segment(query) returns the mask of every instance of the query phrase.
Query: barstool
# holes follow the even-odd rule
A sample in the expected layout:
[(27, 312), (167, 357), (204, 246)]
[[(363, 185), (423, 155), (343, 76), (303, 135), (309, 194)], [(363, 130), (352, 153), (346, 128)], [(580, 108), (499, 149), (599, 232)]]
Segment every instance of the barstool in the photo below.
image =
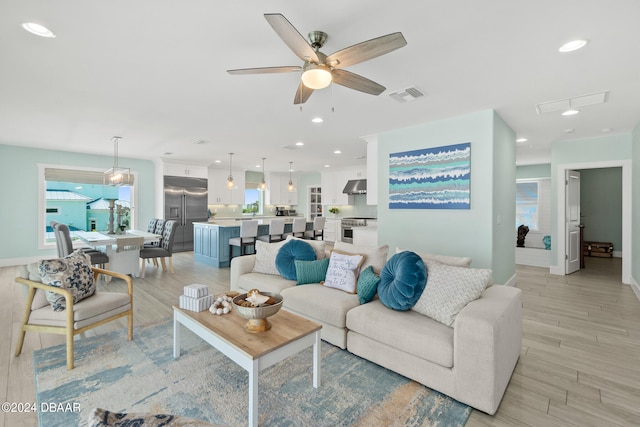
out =
[(304, 234), (304, 239), (320, 240), (324, 240), (323, 233), (325, 222), (325, 217), (315, 217), (313, 223), (313, 230), (306, 231)]
[(293, 219), (292, 227), (292, 231), (291, 233), (287, 233), (287, 236), (292, 235), (293, 237), (304, 238), (304, 236), (306, 229), (306, 218), (302, 217), (297, 217)]
[(267, 235), (258, 236), (258, 239), (269, 243), (274, 242), (278, 242), (284, 240), (284, 229), (285, 223), (284, 219), (271, 219), (269, 226), (269, 234)]
[(236, 246), (240, 247), (240, 252), (241, 256), (245, 255), (245, 247), (249, 246), (253, 246), (255, 251), (255, 242), (257, 237), (258, 225), (258, 220), (242, 220), (240, 227), (240, 237), (229, 238), (229, 260), (233, 259), (233, 247)]

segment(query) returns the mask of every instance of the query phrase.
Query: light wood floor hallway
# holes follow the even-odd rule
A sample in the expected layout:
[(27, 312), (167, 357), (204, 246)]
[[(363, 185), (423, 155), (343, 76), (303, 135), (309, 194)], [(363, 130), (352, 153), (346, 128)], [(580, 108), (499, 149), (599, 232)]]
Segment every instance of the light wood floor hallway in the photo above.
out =
[[(522, 353), (498, 412), (492, 417), (475, 410), (466, 426), (640, 426), (640, 303), (630, 287), (621, 283), (621, 263), (619, 259), (588, 258), (586, 268), (569, 276), (552, 276), (547, 269), (517, 266), (517, 287), (523, 290), (523, 334)], [(14, 358), (15, 341), (23, 307), (21, 287), (13, 281), (17, 267), (0, 268), (0, 341), (0, 402), (35, 402), (35, 394), (32, 355), (33, 350), (63, 343), (63, 336), (27, 333), (22, 355)], [(135, 327), (153, 324), (172, 317), (171, 306), (176, 303), (184, 285), (192, 283), (206, 283), (214, 294), (228, 289), (229, 269), (218, 269), (194, 263), (192, 253), (174, 254), (175, 275), (164, 273), (151, 267), (147, 271), (145, 279), (134, 279)], [(0, 427), (36, 426), (38, 417), (34, 414), (1, 413)], [(126, 328), (124, 322), (105, 325), (88, 333), (98, 335), (117, 328)], [(108, 288), (123, 291), (124, 282), (114, 281)]]

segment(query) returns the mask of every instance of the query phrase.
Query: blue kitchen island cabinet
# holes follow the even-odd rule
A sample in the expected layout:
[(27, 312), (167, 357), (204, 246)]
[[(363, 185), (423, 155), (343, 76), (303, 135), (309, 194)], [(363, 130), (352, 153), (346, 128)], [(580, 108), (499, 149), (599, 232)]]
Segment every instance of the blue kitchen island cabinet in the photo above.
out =
[[(240, 225), (239, 221), (231, 220), (222, 220), (211, 222), (194, 222), (194, 260), (199, 262), (217, 267), (229, 267), (230, 263), (230, 256), (229, 239), (240, 235)], [(267, 235), (269, 230), (269, 219), (259, 220), (258, 235)], [(285, 233), (291, 232), (292, 226), (290, 219), (285, 225)], [(234, 247), (234, 256), (240, 255), (240, 247)], [(313, 222), (307, 222), (306, 229), (313, 230)]]

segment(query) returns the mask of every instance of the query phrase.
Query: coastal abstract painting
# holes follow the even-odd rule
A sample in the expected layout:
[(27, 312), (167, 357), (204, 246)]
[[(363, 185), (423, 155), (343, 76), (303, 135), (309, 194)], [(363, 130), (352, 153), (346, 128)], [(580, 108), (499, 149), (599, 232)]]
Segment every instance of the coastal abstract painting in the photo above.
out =
[(470, 209), (470, 187), (471, 143), (462, 143), (454, 145), (395, 153), (389, 154), (389, 209)]

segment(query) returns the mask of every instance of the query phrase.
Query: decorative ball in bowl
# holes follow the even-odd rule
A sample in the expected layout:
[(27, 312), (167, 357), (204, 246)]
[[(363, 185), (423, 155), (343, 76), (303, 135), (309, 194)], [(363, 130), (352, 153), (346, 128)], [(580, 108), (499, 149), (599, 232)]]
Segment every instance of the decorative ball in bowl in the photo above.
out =
[[(232, 302), (237, 313), (242, 317), (249, 320), (243, 329), (250, 333), (257, 333), (264, 332), (271, 329), (271, 325), (267, 318), (276, 314), (282, 308), (283, 299), (280, 294), (268, 292), (260, 292), (256, 290), (252, 290), (247, 293), (238, 295), (234, 297)], [(264, 298), (259, 297), (265, 297), (269, 299), (257, 305), (252, 305)]]

